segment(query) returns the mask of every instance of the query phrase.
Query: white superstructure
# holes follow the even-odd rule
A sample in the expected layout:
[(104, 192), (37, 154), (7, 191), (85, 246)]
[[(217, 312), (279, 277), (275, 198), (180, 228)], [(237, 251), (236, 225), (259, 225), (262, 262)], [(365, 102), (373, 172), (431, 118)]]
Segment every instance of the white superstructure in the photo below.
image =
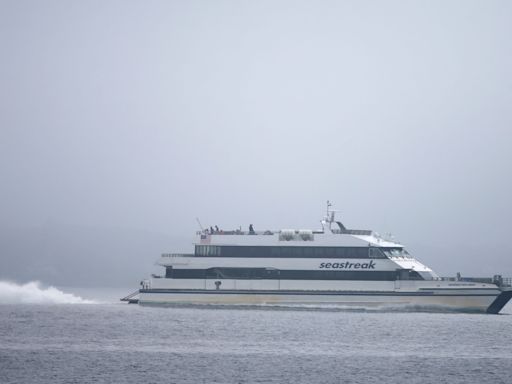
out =
[(322, 229), (316, 231), (296, 229), (256, 232), (251, 227), (249, 232), (235, 231), (205, 230), (198, 232), (193, 254), (163, 254), (157, 264), (165, 268), (165, 276), (155, 276), (143, 282), (139, 295), (139, 304), (157, 304), (178, 303), (182, 304), (287, 305), (305, 304), (345, 306), (359, 308), (423, 308), (498, 313), (512, 295), (512, 291), (504, 289), (501, 278), (464, 280), (460, 279), (443, 280), (429, 268), (410, 255), (401, 244), (381, 237), (372, 231), (362, 230), (349, 230), (336, 220), (328, 202), (326, 216), (322, 222)]

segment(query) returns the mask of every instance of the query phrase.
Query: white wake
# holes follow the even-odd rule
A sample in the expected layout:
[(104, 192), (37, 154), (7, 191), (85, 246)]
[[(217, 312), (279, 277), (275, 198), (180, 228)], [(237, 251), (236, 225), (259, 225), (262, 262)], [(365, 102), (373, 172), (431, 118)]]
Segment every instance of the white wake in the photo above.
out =
[(87, 300), (73, 294), (64, 292), (52, 286), (45, 288), (42, 287), (40, 282), (34, 281), (24, 284), (18, 284), (4, 281), (0, 281), (0, 304), (92, 304), (96, 303), (95, 301)]

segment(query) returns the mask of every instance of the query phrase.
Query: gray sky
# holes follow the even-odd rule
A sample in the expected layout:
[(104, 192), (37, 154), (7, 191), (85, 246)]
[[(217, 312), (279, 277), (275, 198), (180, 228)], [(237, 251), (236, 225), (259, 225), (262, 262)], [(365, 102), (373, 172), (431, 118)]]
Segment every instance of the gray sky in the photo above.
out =
[[(475, 275), (512, 274), (511, 218), (512, 130), (512, 2), (504, 1), (5, 1), (0, 1), (0, 234), (1, 278), (38, 278), (38, 269), (29, 275), (11, 267), (46, 243), (40, 262), (50, 268), (65, 256), (83, 266), (89, 254), (101, 253), (105, 263), (118, 259), (116, 244), (128, 249), (134, 237), (146, 239), (141, 244), (162, 234), (162, 252), (185, 247), (196, 229), (196, 215), (204, 224), (230, 228), (253, 223), (256, 229), (317, 227), (327, 198), (334, 202), (345, 225), (394, 233), (418, 258), (442, 274), (465, 273)], [(130, 255), (129, 262), (141, 270), (161, 252), (154, 246)], [(117, 233), (104, 239), (86, 253), (79, 251), (83, 230), (100, 234)], [(20, 249), (19, 239), (33, 246)]]

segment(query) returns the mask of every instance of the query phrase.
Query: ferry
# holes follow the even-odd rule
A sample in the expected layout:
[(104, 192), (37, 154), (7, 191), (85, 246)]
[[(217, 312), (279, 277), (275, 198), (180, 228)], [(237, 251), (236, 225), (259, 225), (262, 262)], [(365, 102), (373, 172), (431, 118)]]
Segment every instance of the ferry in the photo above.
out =
[(347, 229), (335, 216), (331, 203), (327, 202), (326, 214), (319, 230), (293, 229), (255, 231), (251, 224), (248, 231), (237, 230), (227, 231), (212, 228), (202, 229), (196, 233), (194, 253), (188, 254), (164, 253), (156, 263), (166, 271), (161, 275), (152, 275), (150, 279), (142, 281), (140, 289), (122, 300), (145, 305), (251, 305), (325, 307), (368, 310), (412, 310), (476, 312), (498, 314), (512, 296), (511, 279), (504, 279), (499, 274), (491, 278), (462, 278), (459, 274), (453, 278), (441, 278), (430, 268), (416, 259), (399, 243), (390, 238), (385, 238), (370, 230)]

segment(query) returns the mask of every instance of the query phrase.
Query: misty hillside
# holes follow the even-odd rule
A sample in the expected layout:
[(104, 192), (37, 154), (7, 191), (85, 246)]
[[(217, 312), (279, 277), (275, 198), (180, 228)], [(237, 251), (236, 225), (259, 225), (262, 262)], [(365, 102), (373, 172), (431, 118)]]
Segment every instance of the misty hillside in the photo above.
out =
[(46, 226), (41, 228), (23, 229), (1, 229), (0, 234), (0, 280), (14, 280), (22, 282), (37, 280), (47, 284), (88, 287), (88, 286), (137, 287), (140, 280), (147, 277), (153, 272), (162, 272), (154, 264), (161, 253), (175, 251), (192, 251), (191, 239), (175, 237), (163, 234), (137, 230), (119, 229), (92, 228), (73, 226)]

